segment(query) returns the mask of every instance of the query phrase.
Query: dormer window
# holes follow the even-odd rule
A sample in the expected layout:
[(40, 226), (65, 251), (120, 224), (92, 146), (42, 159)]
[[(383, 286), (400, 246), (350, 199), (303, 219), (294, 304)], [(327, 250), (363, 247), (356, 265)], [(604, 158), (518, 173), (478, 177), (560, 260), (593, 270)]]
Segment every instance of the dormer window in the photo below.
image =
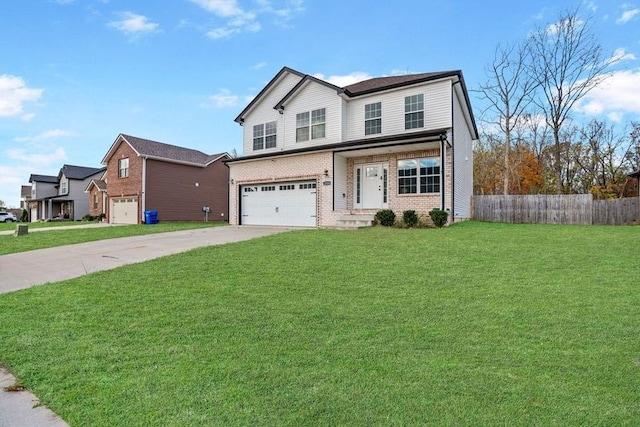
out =
[(296, 115), (296, 142), (300, 142), (323, 138), (325, 137), (326, 109), (322, 107), (322, 109), (313, 110), (309, 112), (300, 113)]

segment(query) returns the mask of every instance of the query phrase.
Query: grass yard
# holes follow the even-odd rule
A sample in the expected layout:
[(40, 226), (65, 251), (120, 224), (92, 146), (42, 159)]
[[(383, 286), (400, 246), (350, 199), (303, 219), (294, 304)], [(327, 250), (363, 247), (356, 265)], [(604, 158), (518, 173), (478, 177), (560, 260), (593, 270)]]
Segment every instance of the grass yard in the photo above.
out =
[[(24, 236), (17, 237), (12, 234), (8, 235), (0, 235), (0, 255), (53, 247), (84, 242), (139, 235), (215, 226), (226, 225), (226, 223), (218, 222), (165, 222), (152, 225), (128, 225), (108, 227), (67, 229), (54, 230), (55, 225), (49, 230), (30, 233)], [(0, 224), (0, 231), (7, 230), (15, 230), (16, 225), (14, 222), (9, 228), (4, 224)], [(87, 223), (78, 222), (65, 223), (61, 221), (60, 226), (77, 224), (82, 225)], [(57, 223), (33, 223), (37, 224), (55, 224)], [(28, 223), (30, 230), (35, 227)], [(36, 225), (35, 228), (41, 228), (41, 225)]]
[(538, 426), (637, 425), (640, 415), (640, 264), (638, 260), (639, 227), (512, 225), (467, 222), (443, 229), (413, 230), (374, 228), (351, 232), (324, 230), (295, 231), (251, 241), (208, 248), (0, 296), (0, 362), (71, 425), (127, 426), (220, 425), (360, 426), (383, 425), (534, 425)]

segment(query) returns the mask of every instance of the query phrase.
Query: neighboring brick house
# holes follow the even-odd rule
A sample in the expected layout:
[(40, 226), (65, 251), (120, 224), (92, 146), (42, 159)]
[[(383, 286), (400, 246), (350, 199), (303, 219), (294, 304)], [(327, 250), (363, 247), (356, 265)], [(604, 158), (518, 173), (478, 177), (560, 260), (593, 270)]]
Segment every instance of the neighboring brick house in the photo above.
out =
[(341, 88), (309, 75), (284, 67), (235, 119), (243, 128), (243, 155), (227, 162), (230, 168), (230, 224), (333, 226), (347, 215), (365, 213), (369, 215), (387, 207), (399, 215), (409, 208), (425, 215), (433, 208), (449, 210), (451, 220), (470, 218), (473, 175), (473, 141), (477, 139), (477, 129), (461, 70), (375, 78)]
[(104, 180), (106, 175), (106, 169), (102, 176), (96, 179), (91, 180), (84, 192), (89, 194), (89, 214), (95, 217), (102, 215), (104, 221), (108, 218), (107, 188)]
[[(106, 185), (106, 193), (104, 209), (111, 223), (144, 223), (144, 212), (153, 210), (158, 211), (158, 221), (203, 221), (205, 217), (204, 207), (209, 207), (208, 220), (228, 221), (228, 168), (224, 162), (230, 158), (227, 153), (208, 155), (199, 151), (127, 135), (119, 134), (103, 159), (101, 164), (106, 165), (106, 174), (102, 179)], [(100, 184), (96, 183), (92, 188), (97, 192)]]
[(106, 169), (64, 164), (57, 176), (39, 175), (31, 174), (29, 181), (31, 185), (31, 200), (29, 201), (31, 221), (59, 219), (80, 220), (89, 213), (89, 203), (84, 191), (90, 181), (103, 173)]

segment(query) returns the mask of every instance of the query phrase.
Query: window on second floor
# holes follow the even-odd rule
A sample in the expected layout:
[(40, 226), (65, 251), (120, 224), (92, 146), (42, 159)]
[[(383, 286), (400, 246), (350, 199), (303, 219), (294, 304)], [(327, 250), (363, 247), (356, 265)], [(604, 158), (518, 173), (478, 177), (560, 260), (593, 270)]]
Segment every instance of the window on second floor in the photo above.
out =
[(253, 150), (260, 150), (266, 148), (275, 148), (277, 143), (277, 124), (275, 121), (264, 124), (254, 125), (253, 128)]
[(124, 178), (129, 176), (129, 159), (127, 158), (123, 158), (118, 160), (118, 177), (120, 178)]
[(300, 113), (296, 115), (296, 142), (308, 141), (310, 139), (319, 139), (325, 137), (326, 109), (322, 107), (322, 109), (313, 110), (309, 112)]
[(405, 97), (405, 129), (409, 129), (424, 128), (424, 94), (419, 94)]
[(61, 180), (60, 185), (60, 194), (67, 194), (68, 192), (68, 184), (66, 180)]
[(381, 132), (381, 102), (374, 103), (365, 105), (365, 135), (380, 134)]

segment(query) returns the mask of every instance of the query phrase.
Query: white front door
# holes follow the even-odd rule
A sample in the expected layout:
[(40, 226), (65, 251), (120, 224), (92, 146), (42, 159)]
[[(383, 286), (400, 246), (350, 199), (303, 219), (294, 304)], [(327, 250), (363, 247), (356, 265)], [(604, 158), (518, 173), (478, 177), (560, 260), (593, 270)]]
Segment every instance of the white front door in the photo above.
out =
[(386, 178), (387, 170), (382, 163), (377, 164), (366, 164), (359, 167), (361, 180), (361, 193), (360, 207), (363, 209), (380, 209), (386, 206), (387, 186), (387, 180)]

